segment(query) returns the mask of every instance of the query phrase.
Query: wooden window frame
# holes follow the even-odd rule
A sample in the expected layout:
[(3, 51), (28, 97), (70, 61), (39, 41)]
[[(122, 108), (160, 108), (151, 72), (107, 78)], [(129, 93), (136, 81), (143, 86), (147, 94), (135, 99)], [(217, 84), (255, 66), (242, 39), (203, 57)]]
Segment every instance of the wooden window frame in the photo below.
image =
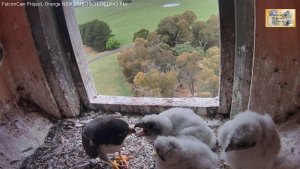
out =
[[(235, 9), (235, 5), (243, 5), (243, 3), (254, 0), (241, 0), (242, 2), (227, 0), (219, 0), (220, 31), (221, 43), (221, 54), (220, 77), (219, 98), (201, 98), (197, 97), (185, 98), (165, 98), (143, 97), (108, 96), (102, 95), (98, 95), (90, 72), (89, 71), (85, 53), (82, 46), (83, 46), (77, 22), (75, 16), (74, 8), (70, 6), (50, 7), (41, 7), (37, 12), (27, 7), (27, 11), (29, 14), (29, 19), (33, 27), (33, 37), (39, 36), (41, 35), (35, 33), (41, 29), (34, 29), (37, 21), (31, 18), (31, 16), (38, 15), (42, 15), (46, 12), (50, 20), (54, 20), (52, 28), (58, 30), (54, 33), (60, 36), (60, 43), (63, 47), (64, 54), (62, 57), (66, 58), (64, 63), (70, 70), (73, 81), (74, 82), (70, 84), (75, 87), (77, 91), (81, 105), (86, 108), (91, 109), (102, 109), (111, 112), (134, 113), (140, 114), (157, 113), (165, 109), (172, 107), (189, 107), (194, 109), (197, 113), (205, 115), (216, 115), (218, 112), (224, 115), (229, 115), (233, 99), (233, 85), (237, 74), (234, 74), (235, 64), (235, 57), (237, 57), (236, 30), (242, 27), (236, 27), (236, 21), (241, 21), (242, 17), (236, 16), (236, 12), (240, 12), (240, 9)], [(40, 18), (40, 28), (46, 31), (48, 22)], [(72, 0), (52, 0), (52, 2), (60, 3), (63, 2), (69, 2)], [(42, 0), (26, 0), (32, 2), (42, 2)], [(239, 45), (243, 44), (243, 39), (238, 39), (241, 43)], [(47, 32), (43, 35), (45, 36), (52, 32)], [(251, 45), (247, 48), (251, 49)], [(56, 41), (51, 43), (57, 43)], [(248, 38), (244, 36), (243, 38)]]

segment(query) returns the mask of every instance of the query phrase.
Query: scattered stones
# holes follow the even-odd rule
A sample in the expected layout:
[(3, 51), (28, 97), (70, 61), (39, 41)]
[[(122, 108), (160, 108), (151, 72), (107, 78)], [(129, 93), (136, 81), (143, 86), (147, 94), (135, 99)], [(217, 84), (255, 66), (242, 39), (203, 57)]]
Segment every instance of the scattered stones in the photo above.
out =
[[(58, 121), (50, 131), (44, 144), (31, 156), (24, 161), (21, 168), (24, 169), (43, 169), (48, 168), (63, 169), (67, 168), (72, 169), (111, 169), (109, 164), (99, 159), (89, 159), (83, 149), (81, 139), (81, 130), (84, 125), (96, 117), (101, 116), (106, 116), (107, 114), (91, 112), (85, 113), (82, 117), (75, 119), (67, 119)], [(148, 143), (146, 139), (142, 137), (138, 137), (134, 134), (127, 136), (124, 142), (124, 146), (121, 151), (122, 155), (134, 156), (129, 162), (129, 169), (155, 169), (155, 163), (154, 159), (155, 151), (151, 144)], [(115, 113), (114, 116), (121, 118), (129, 123), (129, 125), (135, 125), (141, 118), (141, 116), (134, 116), (122, 115), (119, 113)], [(222, 122), (214, 120), (213, 121), (207, 120), (208, 125), (215, 129), (217, 126), (222, 124)], [(223, 161), (220, 161), (220, 169), (230, 169), (224, 163)], [(107, 156), (111, 159), (117, 155), (116, 153)]]

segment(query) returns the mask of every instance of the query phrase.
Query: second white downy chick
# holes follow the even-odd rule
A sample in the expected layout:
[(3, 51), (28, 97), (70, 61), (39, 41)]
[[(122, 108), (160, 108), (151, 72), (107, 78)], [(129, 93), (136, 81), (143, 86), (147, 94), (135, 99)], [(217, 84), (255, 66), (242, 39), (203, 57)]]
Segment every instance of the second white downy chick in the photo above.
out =
[(218, 162), (218, 158), (216, 154), (211, 151), (209, 147), (205, 144), (198, 140), (193, 137), (187, 136), (180, 136), (176, 137), (170, 136), (158, 136), (154, 143), (154, 147), (157, 153), (156, 162), (156, 167), (159, 169), (216, 169)]
[(135, 125), (138, 127), (143, 128), (143, 132), (140, 133), (141, 136), (145, 136), (152, 143), (158, 135), (165, 136), (178, 136), (182, 135), (187, 136), (192, 136), (206, 144), (213, 150), (216, 146), (216, 137), (212, 129), (208, 127), (202, 118), (195, 113), (192, 109), (186, 108), (173, 108), (166, 110), (157, 115), (148, 115), (142, 118), (141, 122)]
[(262, 115), (251, 111), (247, 111), (238, 114), (233, 120), (227, 121), (224, 125), (219, 128), (218, 135), (218, 140), (221, 145), (223, 149), (224, 160), (234, 169), (271, 169), (274, 161), (280, 150), (280, 139), (274, 123), (272, 119), (269, 115)]

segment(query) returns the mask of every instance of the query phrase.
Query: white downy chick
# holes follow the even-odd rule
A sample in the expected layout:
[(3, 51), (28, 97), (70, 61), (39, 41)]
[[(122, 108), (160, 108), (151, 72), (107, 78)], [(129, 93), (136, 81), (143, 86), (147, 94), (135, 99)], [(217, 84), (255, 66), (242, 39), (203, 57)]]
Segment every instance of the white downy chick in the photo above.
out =
[(192, 109), (186, 108), (172, 108), (164, 111), (157, 115), (148, 115), (142, 118), (141, 122), (135, 125), (135, 127), (143, 128), (143, 130), (140, 134), (140, 136), (145, 136), (149, 141), (153, 142), (156, 138), (156, 137), (160, 135), (165, 136), (180, 136), (178, 135), (192, 136), (206, 144), (213, 150), (216, 146), (216, 137), (212, 129), (208, 127), (202, 118), (196, 114)]
[(280, 142), (280, 138), (275, 125), (271, 117), (267, 114), (263, 115), (250, 111), (246, 111), (238, 114), (233, 120), (227, 121), (224, 125), (219, 128), (218, 135), (218, 139), (223, 149), (224, 160), (234, 169), (271, 169), (274, 161), (279, 152), (281, 147)]
[(212, 152), (210, 148), (205, 144), (191, 136), (180, 136), (176, 137), (172, 136), (158, 136), (154, 143), (154, 147), (157, 153), (156, 160), (156, 167), (159, 169), (216, 169), (218, 162), (218, 158), (216, 154)]

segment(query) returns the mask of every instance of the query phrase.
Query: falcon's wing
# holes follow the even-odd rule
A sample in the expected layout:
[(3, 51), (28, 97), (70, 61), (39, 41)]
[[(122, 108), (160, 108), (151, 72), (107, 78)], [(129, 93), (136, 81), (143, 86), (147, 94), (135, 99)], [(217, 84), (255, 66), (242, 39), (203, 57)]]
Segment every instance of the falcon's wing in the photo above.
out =
[(88, 123), (83, 127), (82, 132), (82, 143), (85, 151), (88, 155), (91, 158), (95, 158), (99, 155), (98, 152), (98, 146), (96, 146), (93, 142), (94, 138), (94, 134), (97, 134), (97, 132), (101, 132), (101, 128), (111, 119), (113, 118), (112, 116), (109, 116), (105, 117), (100, 117), (96, 118), (89, 123)]
[(97, 158), (98, 156), (98, 150), (97, 146), (94, 145), (89, 137), (85, 135), (83, 129), (82, 132), (82, 143), (85, 151), (87, 155), (91, 158)]

